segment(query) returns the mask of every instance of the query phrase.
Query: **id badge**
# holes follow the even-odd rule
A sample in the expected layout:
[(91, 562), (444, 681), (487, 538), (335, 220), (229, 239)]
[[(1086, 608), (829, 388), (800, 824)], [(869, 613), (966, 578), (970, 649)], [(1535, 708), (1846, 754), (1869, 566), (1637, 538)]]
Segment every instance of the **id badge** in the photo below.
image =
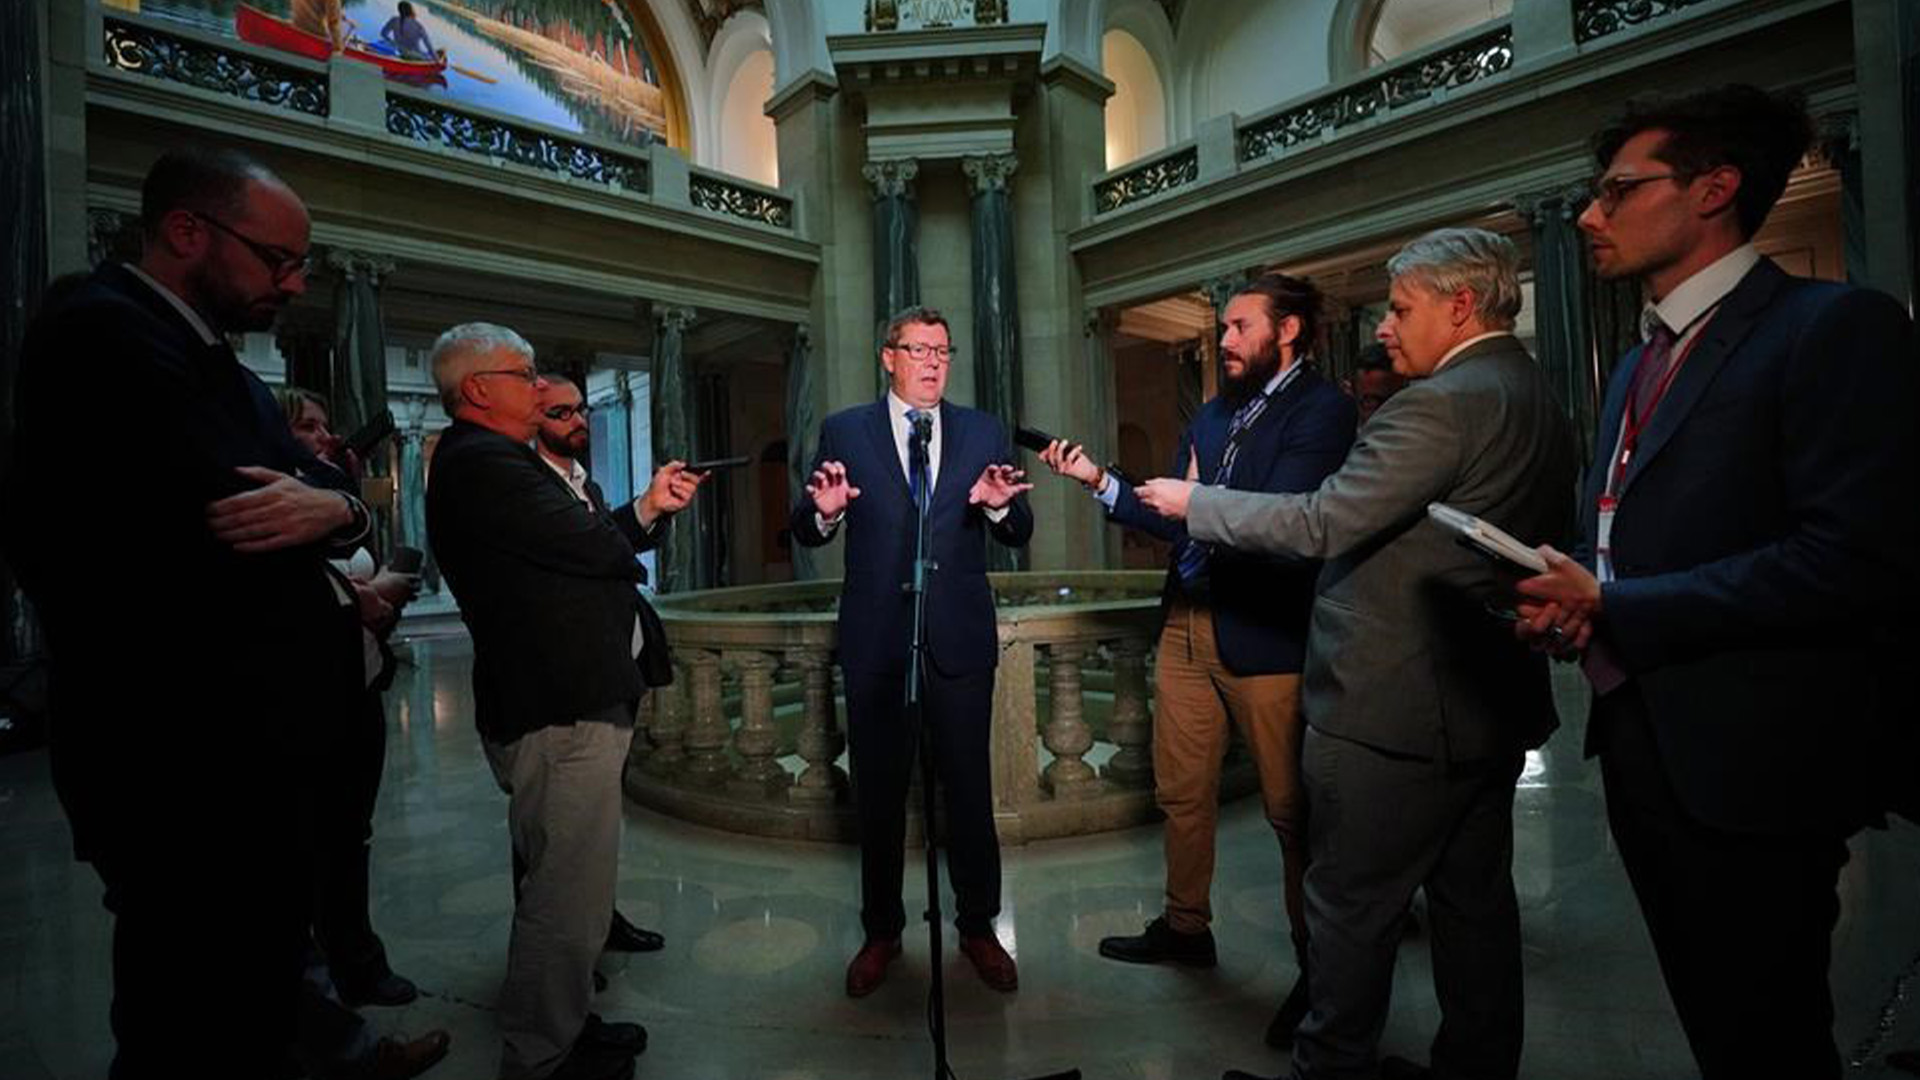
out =
[(1615, 580), (1611, 552), (1611, 535), (1618, 501), (1610, 496), (1603, 496), (1598, 502), (1595, 557), (1596, 578), (1603, 584)]

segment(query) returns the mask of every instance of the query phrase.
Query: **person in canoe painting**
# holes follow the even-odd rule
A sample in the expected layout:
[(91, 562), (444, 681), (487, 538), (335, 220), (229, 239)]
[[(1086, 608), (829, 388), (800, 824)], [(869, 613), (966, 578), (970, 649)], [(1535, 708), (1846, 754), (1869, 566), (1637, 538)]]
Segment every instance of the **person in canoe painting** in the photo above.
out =
[(380, 32), (381, 41), (393, 46), (401, 56), (411, 59), (433, 60), (438, 54), (425, 28), (416, 15), (413, 5), (405, 0), (397, 4), (397, 14), (386, 22)]
[(344, 17), (343, 0), (294, 0), (288, 20), (295, 28), (327, 39), (336, 53), (343, 49), (350, 34), (351, 22)]

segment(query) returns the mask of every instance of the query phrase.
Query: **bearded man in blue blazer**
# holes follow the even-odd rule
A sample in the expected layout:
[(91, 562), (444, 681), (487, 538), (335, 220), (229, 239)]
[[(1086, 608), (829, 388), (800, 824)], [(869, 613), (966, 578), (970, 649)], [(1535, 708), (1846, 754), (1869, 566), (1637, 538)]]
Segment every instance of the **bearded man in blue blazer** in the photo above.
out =
[(955, 890), (960, 947), (989, 987), (1006, 992), (1017, 988), (1017, 967), (993, 934), (1000, 896), (1000, 865), (991, 798), (990, 715), (998, 648), (994, 598), (986, 576), (986, 538), (1011, 547), (1025, 546), (1034, 528), (1006, 430), (993, 416), (942, 400), (954, 354), (945, 317), (929, 308), (911, 308), (891, 318), (880, 353), (891, 387), (879, 401), (839, 411), (823, 421), (814, 468), (792, 516), (792, 535), (804, 546), (822, 546), (844, 529), (847, 539), (838, 642), (847, 702), (849, 738), (861, 839), (863, 945), (847, 969), (846, 990), (854, 998), (873, 992), (902, 948), (905, 801), (919, 737), (904, 715), (905, 681), (913, 634), (913, 595), (902, 588), (913, 580), (918, 504), (924, 499), (930, 519), (929, 553), (936, 567), (927, 577), (924, 714), (945, 798), (948, 868)]

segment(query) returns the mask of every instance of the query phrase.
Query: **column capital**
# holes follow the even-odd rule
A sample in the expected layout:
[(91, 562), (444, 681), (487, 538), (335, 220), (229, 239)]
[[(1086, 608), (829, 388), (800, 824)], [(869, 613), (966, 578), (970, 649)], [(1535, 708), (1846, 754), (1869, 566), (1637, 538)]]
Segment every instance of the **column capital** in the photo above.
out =
[(1006, 191), (1018, 165), (1018, 157), (1014, 152), (962, 157), (961, 163), (963, 173), (967, 179), (970, 195), (976, 195), (993, 191)]
[(683, 333), (691, 326), (698, 316), (697, 310), (691, 306), (677, 305), (660, 305), (653, 308), (653, 317), (657, 328), (662, 332)]
[(1208, 279), (1202, 283), (1201, 289), (1207, 296), (1217, 315), (1222, 312), (1229, 301), (1248, 284), (1252, 281), (1255, 275), (1251, 272), (1243, 270), (1222, 275)]
[(1589, 183), (1583, 180), (1565, 182), (1516, 194), (1508, 200), (1515, 210), (1533, 226), (1545, 225), (1550, 215), (1557, 215), (1562, 221), (1570, 221), (1582, 211), (1591, 197)]
[(397, 269), (397, 264), (392, 258), (376, 253), (363, 252), (341, 247), (329, 247), (325, 249), (324, 264), (339, 273), (343, 280), (350, 282), (362, 276), (377, 289), (383, 280)]
[(105, 207), (88, 207), (87, 212), (89, 261), (93, 266), (109, 260), (133, 261), (139, 259), (141, 240), (138, 214)]
[(1112, 307), (1087, 308), (1083, 313), (1083, 336), (1107, 338), (1117, 329), (1119, 322), (1119, 311)]
[(1860, 117), (1857, 110), (1843, 109), (1814, 116), (1815, 137), (1805, 157), (1806, 164), (1839, 168), (1845, 155), (1858, 152), (1860, 148)]
[(912, 184), (918, 173), (919, 163), (915, 158), (869, 160), (862, 168), (862, 176), (874, 187), (874, 198), (901, 197), (911, 198), (914, 194)]
[(810, 350), (812, 345), (811, 338), (811, 325), (807, 323), (793, 323), (791, 333), (790, 348), (800, 350)]

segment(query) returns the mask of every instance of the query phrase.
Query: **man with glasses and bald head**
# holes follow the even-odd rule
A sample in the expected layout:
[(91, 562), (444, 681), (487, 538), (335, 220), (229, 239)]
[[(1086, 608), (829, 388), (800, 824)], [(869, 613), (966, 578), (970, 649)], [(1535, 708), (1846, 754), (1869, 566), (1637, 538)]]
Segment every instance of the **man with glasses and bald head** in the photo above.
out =
[[(291, 435), (267, 387), (237, 359), (228, 336), (267, 328), (306, 287), (310, 219), (298, 195), (258, 161), (236, 151), (172, 150), (153, 164), (142, 186), (143, 252), (134, 264), (109, 263), (47, 304), (23, 342), (18, 382), (16, 455), (2, 512), (10, 559), (44, 624), (51, 656), (52, 770), (79, 857), (95, 865), (114, 917), (114, 1078), (270, 1075), (292, 1042), (311, 895), (306, 824), (320, 750), (339, 720), (332, 695), (289, 693), (289, 687), (362, 685), (356, 606), (330, 576), (325, 561), (366, 537), (369, 517), (357, 498), (296, 480), (315, 463)], [(209, 1039), (205, 1015), (215, 1000), (224, 1014), (218, 1039)]]
[(649, 646), (640, 633), (637, 547), (648, 544), (639, 514), (598, 514), (534, 450), (545, 383), (530, 345), (510, 328), (471, 322), (442, 333), (431, 352), (434, 379), (452, 423), (438, 442), (426, 499), (427, 535), (473, 640), (473, 698), (477, 725), (496, 780), (509, 797), (508, 822), (512, 848), (525, 870), (518, 883), (506, 973), (498, 1008), (503, 1044), (499, 1080), (596, 1080), (630, 1077), (647, 1035), (638, 1024), (605, 1022), (590, 1011), (594, 965), (611, 925), (620, 829), (620, 775), (631, 739), (635, 710), (647, 684), (636, 658)]

